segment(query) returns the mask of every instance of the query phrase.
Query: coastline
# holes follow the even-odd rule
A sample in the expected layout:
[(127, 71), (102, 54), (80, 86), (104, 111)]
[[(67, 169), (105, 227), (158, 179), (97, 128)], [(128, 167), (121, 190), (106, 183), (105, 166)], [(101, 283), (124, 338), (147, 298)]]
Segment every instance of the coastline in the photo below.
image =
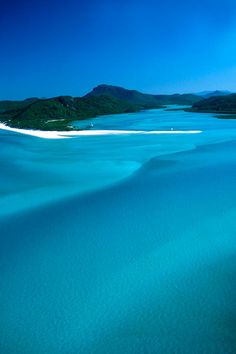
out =
[(162, 130), (149, 131), (137, 130), (89, 130), (73, 131), (75, 130), (69, 131), (50, 131), (30, 130), (26, 129), (12, 128), (8, 126), (3, 123), (0, 123), (0, 130), (12, 131), (13, 132), (45, 139), (64, 139), (71, 138), (77, 136), (87, 136), (110, 135), (129, 135), (140, 134), (149, 135), (172, 134), (198, 134), (203, 132), (200, 130), (170, 130), (166, 131)]

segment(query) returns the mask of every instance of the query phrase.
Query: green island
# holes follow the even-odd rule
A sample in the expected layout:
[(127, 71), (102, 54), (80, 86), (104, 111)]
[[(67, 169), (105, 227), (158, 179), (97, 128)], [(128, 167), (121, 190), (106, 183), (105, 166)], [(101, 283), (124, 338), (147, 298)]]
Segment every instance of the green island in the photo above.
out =
[[(218, 97), (213, 94), (212, 97), (206, 98), (200, 95), (190, 94), (156, 95), (143, 93), (135, 90), (130, 90), (120, 87), (102, 84), (96, 87), (86, 95), (81, 97), (62, 96), (44, 99), (36, 98), (31, 98), (20, 101), (0, 101), (0, 121), (10, 127), (15, 128), (40, 130), (49, 131), (59, 131), (80, 130), (80, 127), (74, 127), (73, 122), (103, 115), (119, 114), (136, 112), (147, 109), (156, 109), (165, 107), (167, 105), (192, 105), (188, 110), (196, 112), (231, 113), (236, 114), (236, 94)], [(91, 127), (88, 125), (87, 130)]]
[(108, 96), (75, 98), (66, 96), (57, 97), (48, 99), (38, 99), (26, 105), (12, 109), (3, 111), (0, 115), (0, 121), (11, 127), (26, 129), (32, 129), (52, 131), (52, 130), (65, 131), (76, 129), (71, 125), (73, 121), (85, 119), (101, 115), (122, 113), (135, 112), (139, 109), (136, 106), (120, 100)]
[(216, 115), (217, 118), (226, 119), (235, 119), (236, 117), (236, 94), (231, 94), (227, 95), (214, 97), (210, 97), (206, 99), (200, 101), (193, 104), (191, 108), (184, 109), (187, 111), (203, 113), (215, 113), (220, 115)]
[(157, 95), (145, 94), (135, 90), (129, 90), (119, 87), (108, 85), (99, 85), (86, 95), (82, 97), (63, 96), (46, 99), (31, 98), (21, 101), (0, 101), (0, 121), (11, 127), (17, 128), (41, 130), (51, 131), (55, 130), (59, 131), (78, 130), (79, 128), (73, 127), (73, 122), (90, 118), (102, 115), (137, 112), (146, 109), (162, 108), (165, 104), (191, 104), (199, 100), (198, 96), (186, 94), (180, 95)]

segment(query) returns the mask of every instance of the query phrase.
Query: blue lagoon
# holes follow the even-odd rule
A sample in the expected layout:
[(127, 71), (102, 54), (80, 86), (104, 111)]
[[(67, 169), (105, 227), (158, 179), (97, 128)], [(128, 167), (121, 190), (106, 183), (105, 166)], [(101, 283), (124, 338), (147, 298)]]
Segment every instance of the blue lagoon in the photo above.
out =
[(67, 139), (44, 139), (1, 130), (0, 217), (0, 299), (0, 352), (5, 354), (60, 353), (122, 353), (129, 354), (158, 353), (162, 354), (183, 353), (234, 353), (236, 349), (235, 263), (236, 237), (236, 120), (215, 119), (213, 115), (161, 109), (129, 114), (99, 117), (88, 121), (93, 130), (190, 131), (202, 131), (197, 134), (122, 134), (91, 136), (78, 136)]

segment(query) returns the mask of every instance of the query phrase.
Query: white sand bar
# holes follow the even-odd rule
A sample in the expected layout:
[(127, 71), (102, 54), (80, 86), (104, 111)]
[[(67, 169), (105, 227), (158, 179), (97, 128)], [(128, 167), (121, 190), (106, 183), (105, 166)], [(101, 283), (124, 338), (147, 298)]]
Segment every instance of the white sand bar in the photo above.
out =
[(203, 132), (200, 130), (156, 130), (152, 131), (134, 130), (97, 130), (65, 131), (47, 131), (33, 130), (13, 128), (9, 127), (3, 123), (0, 123), (0, 129), (14, 132), (33, 136), (41, 138), (50, 139), (60, 139), (71, 138), (77, 136), (86, 136), (109, 135), (124, 135), (143, 134), (147, 135), (168, 134), (198, 134)]

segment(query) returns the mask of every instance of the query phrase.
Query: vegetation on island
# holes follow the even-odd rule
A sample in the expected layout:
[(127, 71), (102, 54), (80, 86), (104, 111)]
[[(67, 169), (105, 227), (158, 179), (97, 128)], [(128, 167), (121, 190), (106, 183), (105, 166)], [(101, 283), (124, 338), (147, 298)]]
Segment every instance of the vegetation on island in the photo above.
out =
[(95, 117), (100, 115), (124, 113), (136, 112), (140, 109), (136, 106), (120, 100), (108, 96), (75, 98), (68, 96), (62, 96), (49, 99), (40, 99), (20, 108), (3, 111), (0, 115), (0, 120), (8, 125), (8, 126), (13, 127), (27, 129), (50, 130), (57, 130), (61, 131), (75, 129), (71, 124), (75, 121)]
[(143, 109), (154, 108), (160, 108), (164, 105), (172, 105), (176, 104), (183, 105), (190, 105), (201, 100), (203, 98), (193, 94), (181, 94), (165, 95), (161, 95), (145, 94), (135, 90), (128, 90), (120, 87), (109, 85), (100, 85), (94, 88), (87, 96), (95, 96), (106, 95), (118, 98), (119, 99), (124, 100), (130, 103), (135, 104), (139, 106)]
[[(235, 117), (236, 113), (236, 94), (232, 94), (228, 95), (208, 98), (196, 103), (190, 108), (186, 109), (188, 111), (194, 112), (211, 113), (224, 114), (228, 114), (230, 115), (220, 116), (217, 117), (221, 118), (231, 118), (231, 119)], [(232, 113), (234, 116), (231, 116)]]
[(6, 111), (6, 110), (19, 109), (28, 106), (29, 104), (34, 102), (38, 100), (38, 98), (31, 98), (20, 101), (18, 100), (19, 101), (6, 100), (0, 101), (0, 113)]
[(91, 92), (86, 95), (86, 97), (99, 97), (103, 95), (104, 95), (118, 99), (129, 103), (138, 106), (140, 110), (141, 109), (162, 108), (162, 103), (158, 102), (154, 95), (142, 93), (138, 91), (134, 90), (130, 90), (115, 86), (109, 85), (100, 85), (96, 87), (91, 91)]
[[(147, 94), (134, 90), (128, 90), (120, 87), (108, 85), (99, 85), (86, 95), (82, 97), (61, 96), (47, 99), (31, 98), (21, 101), (0, 101), (0, 121), (11, 127), (28, 129), (43, 130), (52, 130), (65, 131), (73, 129), (81, 129), (73, 126), (73, 122), (103, 115), (137, 112), (144, 109), (162, 108), (166, 105), (192, 105), (192, 107), (186, 110), (197, 112), (231, 113), (236, 114), (236, 94), (227, 95), (216, 97), (217, 91), (212, 93), (211, 97), (204, 99), (200, 96), (191, 94), (157, 95)], [(228, 118), (227, 115), (222, 118)]]

